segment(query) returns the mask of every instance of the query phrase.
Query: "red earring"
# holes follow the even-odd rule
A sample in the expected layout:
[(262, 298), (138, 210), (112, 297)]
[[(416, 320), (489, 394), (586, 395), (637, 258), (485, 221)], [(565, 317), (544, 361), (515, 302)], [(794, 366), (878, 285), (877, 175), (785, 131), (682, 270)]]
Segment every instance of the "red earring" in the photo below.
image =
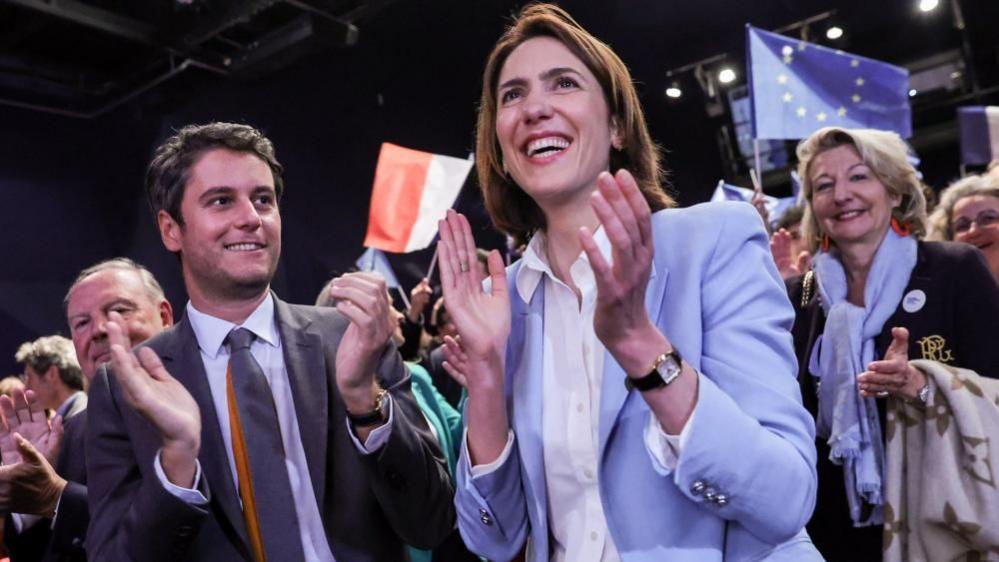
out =
[(904, 221), (901, 221), (895, 217), (891, 217), (891, 227), (898, 235), (903, 237), (907, 236), (911, 234), (911, 229), (909, 223)]
[(828, 252), (830, 247), (830, 239), (828, 234), (823, 234), (821, 241), (821, 250), (824, 252)]

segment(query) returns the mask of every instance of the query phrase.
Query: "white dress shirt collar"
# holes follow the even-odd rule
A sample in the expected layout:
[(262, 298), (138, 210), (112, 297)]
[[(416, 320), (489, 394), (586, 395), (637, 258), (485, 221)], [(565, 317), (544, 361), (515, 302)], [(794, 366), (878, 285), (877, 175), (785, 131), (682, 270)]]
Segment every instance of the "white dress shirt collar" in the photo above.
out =
[[(557, 279), (550, 267), (547, 252), (547, 242), (546, 235), (542, 230), (538, 230), (531, 239), (522, 257), (523, 263), (516, 276), (515, 282), (518, 293), (525, 303), (529, 303), (542, 278), (546, 274), (553, 279)], [(593, 234), (594, 240), (600, 252), (609, 264), (613, 265), (611, 245), (601, 224)], [(589, 264), (586, 252), (582, 251), (574, 264), (582, 260)], [(584, 268), (591, 271), (589, 267)]]
[(227, 336), (235, 327), (242, 327), (248, 329), (261, 341), (275, 347), (279, 344), (280, 340), (274, 315), (274, 302), (272, 293), (268, 293), (265, 298), (242, 324), (238, 326), (233, 323), (198, 311), (189, 300), (186, 307), (187, 314), (201, 351), (214, 360), (222, 350)]

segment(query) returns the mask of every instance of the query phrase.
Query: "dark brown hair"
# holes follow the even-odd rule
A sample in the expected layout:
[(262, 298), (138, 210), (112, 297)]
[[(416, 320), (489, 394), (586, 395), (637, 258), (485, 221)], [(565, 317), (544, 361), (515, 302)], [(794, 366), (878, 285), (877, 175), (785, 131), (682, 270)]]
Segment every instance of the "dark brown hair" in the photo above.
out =
[(623, 148), (611, 150), (610, 165), (612, 172), (622, 168), (630, 171), (653, 211), (675, 206), (675, 201), (663, 190), (658, 148), (650, 136), (642, 108), (628, 69), (610, 47), (587, 32), (564, 9), (548, 4), (533, 4), (525, 7), (499, 40), (487, 60), (478, 115), (476, 149), (476, 166), (487, 209), (496, 228), (513, 237), (517, 245), (524, 244), (534, 231), (545, 227), (545, 218), (540, 208), (504, 171), (501, 149), (495, 131), (497, 111), (497, 84), (500, 72), (510, 54), (524, 42), (537, 37), (550, 37), (559, 41), (587, 66), (600, 84), (611, 116), (616, 120), (623, 139)]
[(273, 143), (258, 130), (248, 125), (220, 122), (185, 126), (159, 146), (147, 169), (146, 182), (147, 199), (154, 214), (163, 209), (180, 225), (184, 224), (180, 211), (184, 190), (189, 177), (190, 170), (200, 157), (207, 151), (220, 148), (254, 154), (269, 165), (273, 176), (276, 195), (279, 201), (283, 192), (282, 165), (276, 160)]

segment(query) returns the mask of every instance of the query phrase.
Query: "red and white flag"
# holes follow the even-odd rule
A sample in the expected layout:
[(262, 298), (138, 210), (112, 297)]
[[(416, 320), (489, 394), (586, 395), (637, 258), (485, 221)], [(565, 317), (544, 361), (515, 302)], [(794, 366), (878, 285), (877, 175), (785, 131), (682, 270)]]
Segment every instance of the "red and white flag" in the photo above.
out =
[(452, 206), (472, 166), (473, 161), (414, 150), (383, 142), (380, 152), (375, 175), (367, 231), (363, 246), (394, 253), (407, 253), (425, 248), (430, 245), (437, 233), (437, 222), (445, 216), (447, 209)]

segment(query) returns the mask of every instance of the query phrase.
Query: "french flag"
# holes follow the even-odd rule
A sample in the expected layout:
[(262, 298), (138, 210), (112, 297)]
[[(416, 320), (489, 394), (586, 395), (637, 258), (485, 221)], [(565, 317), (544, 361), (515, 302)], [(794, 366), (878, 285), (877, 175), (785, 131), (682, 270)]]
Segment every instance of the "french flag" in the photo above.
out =
[(960, 133), (961, 160), (964, 165), (983, 165), (999, 158), (999, 106), (967, 106), (958, 108), (958, 122)]
[(367, 233), (363, 246), (393, 253), (407, 253), (423, 249), (432, 243), (438, 231), (437, 222), (443, 218), (456, 199), (473, 164), (471, 160), (439, 155), (407, 148), (383, 142), (379, 155), (371, 200)]

